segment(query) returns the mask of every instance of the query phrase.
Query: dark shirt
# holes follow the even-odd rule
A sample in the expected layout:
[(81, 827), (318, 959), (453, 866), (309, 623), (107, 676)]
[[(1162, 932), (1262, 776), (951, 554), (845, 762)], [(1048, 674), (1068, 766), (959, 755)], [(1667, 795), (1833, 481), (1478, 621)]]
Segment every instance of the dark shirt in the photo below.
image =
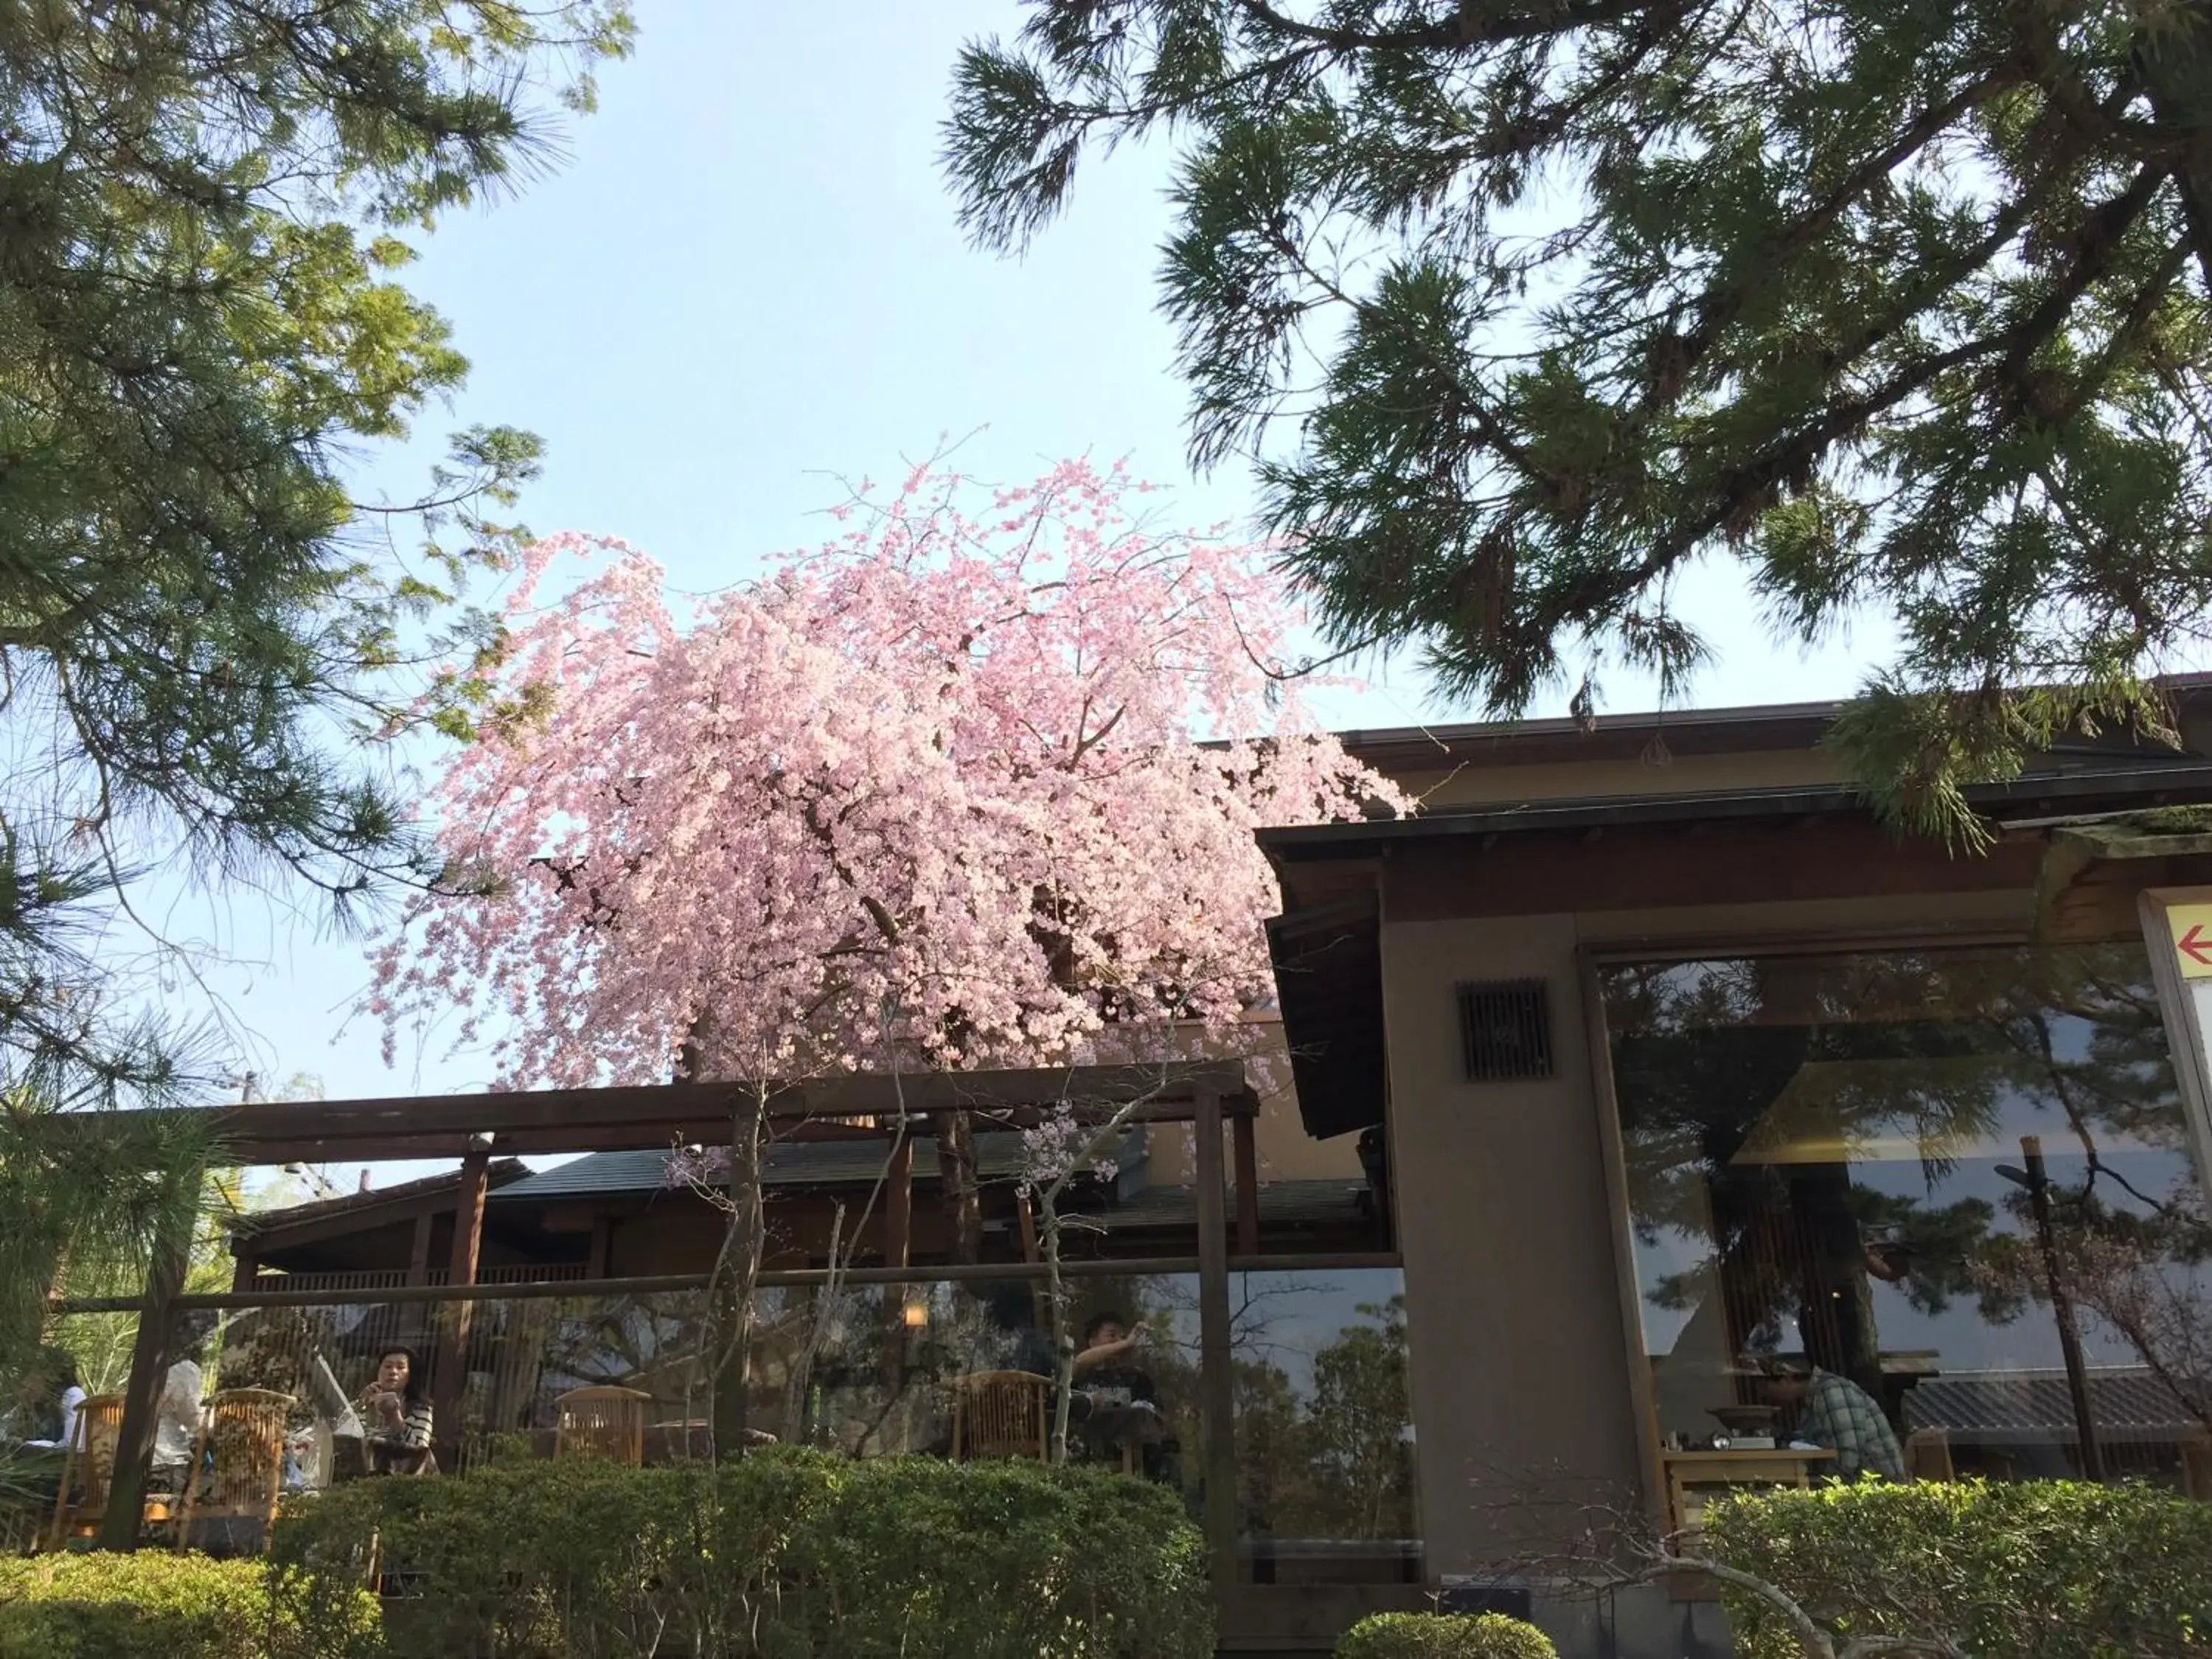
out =
[(1078, 1381), (1078, 1386), (1086, 1390), (1125, 1389), (1132, 1401), (1153, 1401), (1157, 1399), (1156, 1385), (1148, 1373), (1128, 1364), (1109, 1363), (1087, 1370)]

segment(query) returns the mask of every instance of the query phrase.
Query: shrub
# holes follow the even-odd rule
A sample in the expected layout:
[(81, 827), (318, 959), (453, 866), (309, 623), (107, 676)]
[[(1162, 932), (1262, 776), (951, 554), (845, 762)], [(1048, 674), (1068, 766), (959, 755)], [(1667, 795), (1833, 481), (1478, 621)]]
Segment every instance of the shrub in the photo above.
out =
[[(1722, 1562), (1781, 1589), (1844, 1643), (1873, 1635), (1948, 1640), (1984, 1659), (2203, 1659), (2212, 1639), (2212, 1508), (2144, 1486), (2048, 1482), (1866, 1484), (1736, 1497), (1708, 1510), (1706, 1548)], [(1723, 1592), (1744, 1659), (1796, 1659), (1802, 1648), (1778, 1611), (1741, 1591)]]
[(496, 1652), (507, 1659), (597, 1659), (672, 1650), (708, 1659), (795, 1659), (832, 1652), (844, 1659), (961, 1654), (963, 1659), (1209, 1659), (1213, 1628), (1201, 1543), (1171, 1493), (1117, 1475), (1015, 1464), (955, 1466), (925, 1459), (848, 1460), (787, 1449), (719, 1466), (632, 1468), (572, 1461), (494, 1466), (459, 1479), (366, 1481), (336, 1489), (278, 1522), (272, 1545), (295, 1622), (319, 1633), (363, 1572), (370, 1539), (398, 1596), (385, 1605), (393, 1652)]
[[(219, 1561), (198, 1554), (85, 1553), (0, 1561), (0, 1659), (304, 1659), (318, 1651), (291, 1618), (279, 1615), (271, 1601), (270, 1575), (258, 1561)], [(357, 1590), (332, 1596), (324, 1629), (344, 1650), (373, 1632), (376, 1615), (374, 1601)]]
[(1386, 1613), (1368, 1617), (1346, 1633), (1334, 1650), (1339, 1659), (1558, 1659), (1550, 1639), (1531, 1624), (1501, 1614), (1449, 1615), (1417, 1613)]

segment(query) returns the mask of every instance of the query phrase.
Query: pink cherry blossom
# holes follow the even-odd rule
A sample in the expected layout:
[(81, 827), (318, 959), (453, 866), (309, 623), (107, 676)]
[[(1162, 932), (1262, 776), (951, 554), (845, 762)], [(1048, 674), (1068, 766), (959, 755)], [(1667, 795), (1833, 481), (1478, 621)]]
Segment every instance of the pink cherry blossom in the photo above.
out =
[[(1255, 829), (1408, 809), (1402, 796), (1309, 720), (1298, 690), (1262, 669), (1288, 652), (1299, 619), (1267, 566), (1274, 549), (1150, 531), (1126, 510), (1140, 484), (1079, 461), (1060, 465), (1027, 489), (992, 492), (920, 469), (886, 504), (861, 497), (853, 531), (742, 587), (692, 602), (671, 597), (658, 565), (619, 541), (562, 535), (530, 550), (492, 691), (512, 716), (489, 721), (447, 770), (434, 802), (453, 866), (485, 878), (493, 896), (426, 898), (377, 952), (376, 997), (389, 1045), (404, 1031), (489, 1027), (502, 1085), (558, 1086), (664, 1079), (687, 1033), (702, 1032), (706, 1075), (781, 1078), (895, 1066), (965, 1067), (1164, 1055), (1195, 1026), (1225, 1033), (1273, 985), (1261, 924), (1279, 902)], [(558, 601), (537, 602), (556, 560), (585, 563)]]

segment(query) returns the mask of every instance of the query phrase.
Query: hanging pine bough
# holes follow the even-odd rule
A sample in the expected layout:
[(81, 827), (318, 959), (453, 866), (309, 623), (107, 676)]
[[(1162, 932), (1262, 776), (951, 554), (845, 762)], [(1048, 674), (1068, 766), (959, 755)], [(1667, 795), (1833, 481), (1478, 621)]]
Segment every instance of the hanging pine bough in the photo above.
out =
[[(447, 323), (395, 280), (434, 216), (515, 186), (548, 155), (549, 119), (590, 106), (592, 67), (627, 49), (632, 25), (622, 0), (342, 0), (132, 2), (0, 6), (0, 1084), (64, 1103), (175, 1104), (204, 1057), (174, 1030), (125, 1013), (157, 979), (133, 973), (112, 933), (143, 921), (126, 904), (135, 875), (166, 865), (226, 882), (294, 877), (344, 908), (392, 878), (427, 878), (403, 805), (327, 739), (384, 732), (420, 688), (413, 657), (447, 634), (495, 650), (492, 632), (456, 603), (469, 571), (501, 562), (515, 531), (494, 520), (538, 467), (539, 441), (510, 427), (459, 433), (418, 501), (349, 501), (343, 458), (392, 439), (466, 376)], [(417, 557), (380, 556), (377, 544), (417, 531)], [(143, 957), (170, 967), (191, 948), (155, 940)], [(468, 710), (441, 703), (424, 714), (465, 726)]]
[(76, 1285), (129, 1294), (143, 1284), (158, 1239), (188, 1236), (203, 1211), (205, 1174), (220, 1148), (204, 1115), (196, 1112), (58, 1113), (17, 1096), (0, 1099), (0, 1376), (9, 1376), (37, 1349), (47, 1322), (49, 1300), (65, 1276)]
[(1014, 43), (972, 46), (956, 70), (945, 161), (968, 228), (986, 246), (1018, 249), (1067, 202), (1083, 155), (1152, 132), (1181, 144), (1161, 301), (1177, 326), (1197, 462), (1256, 456), (1271, 523), (1340, 643), (1419, 644), (1443, 690), (1509, 714), (1580, 678), (1585, 710), (1608, 663), (1652, 672), (1672, 699), (1709, 651), (1673, 600), (1676, 579), (1700, 560), (1731, 565), (1785, 640), (1822, 639), (1862, 605), (1895, 614), (1903, 641), (1835, 733), (1875, 802), (1896, 822), (1969, 843), (1982, 837), (1963, 787), (2016, 775), (2027, 755), (2070, 732), (2166, 724), (2142, 677), (2197, 642), (2212, 596), (2212, 408), (2206, 383), (2212, 275), (2212, 13), (2096, 3), (1738, 6), (1723, 0), (1040, 0)]

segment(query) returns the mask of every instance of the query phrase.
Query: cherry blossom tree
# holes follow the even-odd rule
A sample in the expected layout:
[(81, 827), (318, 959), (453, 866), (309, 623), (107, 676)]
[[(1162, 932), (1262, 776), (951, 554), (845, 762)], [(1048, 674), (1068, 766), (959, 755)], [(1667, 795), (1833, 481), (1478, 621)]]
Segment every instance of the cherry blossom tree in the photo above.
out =
[[(562, 535), (531, 550), (508, 617), (509, 646), (478, 690), (483, 715), (434, 796), (453, 887), (423, 901), (380, 951), (371, 1010), (385, 1020), (387, 1044), (457, 1013), (457, 1046), (489, 1036), (503, 1085), (562, 1086), (692, 1077), (782, 1080), (830, 1073), (1166, 1058), (1195, 1030), (1225, 1035), (1273, 986), (1261, 923), (1279, 901), (1255, 828), (1407, 809), (1398, 792), (1315, 726), (1289, 670), (1300, 618), (1269, 567), (1275, 549), (1155, 530), (1136, 513), (1146, 486), (1076, 460), (1024, 487), (992, 490), (924, 466), (886, 500), (864, 484), (839, 514), (851, 529), (830, 546), (775, 561), (763, 579), (702, 598), (677, 596), (646, 555), (616, 540)], [(972, 1252), (978, 1224), (971, 1171), (948, 1167), (957, 1237)], [(941, 1156), (957, 1164), (965, 1129), (950, 1118), (937, 1127)], [(562, 561), (583, 567), (563, 596), (538, 603)]]

